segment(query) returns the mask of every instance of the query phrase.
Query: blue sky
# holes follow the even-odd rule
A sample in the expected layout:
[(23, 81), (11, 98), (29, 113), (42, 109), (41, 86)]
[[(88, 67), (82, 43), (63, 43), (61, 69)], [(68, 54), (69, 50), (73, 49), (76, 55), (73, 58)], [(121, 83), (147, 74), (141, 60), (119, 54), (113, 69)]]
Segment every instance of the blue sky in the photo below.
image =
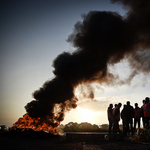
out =
[[(39, 0), (35, 1), (29, 0), (16, 1), (2, 0), (0, 8), (0, 16), (1, 20), (0, 29), (0, 42), (1, 40), (0, 49), (0, 124), (4, 124), (11, 126), (20, 117), (22, 117), (25, 112), (24, 106), (33, 99), (31, 94), (40, 87), (47, 80), (54, 78), (52, 63), (57, 56), (59, 54), (65, 51), (69, 51), (71, 52), (75, 50), (66, 40), (72, 32), (74, 25), (77, 21), (82, 20), (81, 14), (86, 13), (92, 10), (107, 11), (117, 11), (121, 16), (125, 15), (125, 11), (120, 5), (112, 4), (107, 0), (67, 0), (57, 0), (53, 1), (49, 0)], [(150, 80), (140, 73), (133, 81), (129, 86), (125, 85), (120, 87), (107, 87), (99, 85), (103, 90), (99, 90), (95, 85), (95, 96), (96, 102), (90, 101), (83, 99), (78, 102), (78, 106), (75, 110), (71, 110), (66, 116), (62, 123), (87, 121), (98, 124), (108, 123), (106, 111), (109, 103), (111, 102), (114, 104), (119, 102), (126, 103), (127, 100), (131, 101), (132, 106), (137, 101), (141, 107), (142, 101), (149, 94), (150, 84)], [(112, 67), (112, 71), (117, 71), (123, 76), (128, 75), (128, 66), (126, 62), (122, 62), (116, 66), (116, 68)], [(91, 120), (82, 119), (79, 114), (84, 111), (86, 112), (85, 109), (92, 113)], [(145, 83), (140, 81), (145, 77)], [(77, 92), (78, 95), (79, 90)]]

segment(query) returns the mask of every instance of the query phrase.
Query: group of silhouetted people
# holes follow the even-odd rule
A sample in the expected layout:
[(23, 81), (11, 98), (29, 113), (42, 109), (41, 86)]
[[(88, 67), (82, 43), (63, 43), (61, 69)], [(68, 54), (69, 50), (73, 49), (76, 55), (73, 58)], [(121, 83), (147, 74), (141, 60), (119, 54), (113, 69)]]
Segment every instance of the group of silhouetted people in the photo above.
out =
[[(122, 110), (120, 113), (120, 109), (122, 105), (121, 103), (115, 104), (114, 108), (113, 109), (113, 104), (110, 104), (107, 111), (108, 115), (109, 127), (109, 133), (111, 133), (116, 134), (117, 132), (121, 133), (120, 129), (119, 128), (119, 124), (120, 118), (122, 119), (123, 129), (123, 134), (126, 135), (131, 133), (133, 135), (136, 130), (136, 126), (138, 123), (138, 128), (140, 128), (140, 120), (142, 117), (143, 127), (143, 128), (150, 129), (149, 123), (150, 121), (150, 98), (148, 97), (146, 97), (144, 101), (143, 99), (143, 104), (140, 109), (138, 106), (138, 103), (135, 103), (135, 108), (132, 107), (134, 106), (131, 106), (129, 101), (124, 105)], [(133, 125), (133, 121), (134, 119), (134, 123)]]

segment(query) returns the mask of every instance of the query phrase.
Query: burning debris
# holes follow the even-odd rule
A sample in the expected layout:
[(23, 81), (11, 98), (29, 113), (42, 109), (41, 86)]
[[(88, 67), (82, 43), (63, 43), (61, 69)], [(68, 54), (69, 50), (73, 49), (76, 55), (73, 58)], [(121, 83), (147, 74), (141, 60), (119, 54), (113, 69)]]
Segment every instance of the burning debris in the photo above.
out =
[[(88, 83), (98, 82), (101, 84), (112, 85), (119, 84), (128, 84), (134, 76), (140, 72), (149, 73), (150, 64), (148, 59), (146, 59), (149, 53), (150, 45), (149, 40), (150, 42), (150, 18), (149, 20), (150, 12), (150, 1), (146, 0), (137, 0), (139, 1), (131, 0), (111, 0), (111, 2), (123, 4), (128, 11), (125, 17), (123, 17), (116, 12), (96, 11), (91, 11), (87, 14), (82, 15), (83, 17), (83, 22), (78, 22), (75, 24), (73, 33), (68, 37), (68, 42), (71, 42), (77, 49), (74, 53), (65, 52), (61, 54), (55, 58), (53, 64), (55, 77), (50, 81), (45, 82), (43, 86), (38, 90), (33, 93), (34, 100), (29, 103), (25, 106), (27, 112), (24, 116), (23, 122), (21, 118), (14, 124), (13, 128), (17, 128), (30, 127), (36, 130), (43, 128), (48, 125), (47, 129), (54, 131), (54, 128), (57, 127), (64, 118), (65, 112), (77, 107), (77, 102), (78, 100), (74, 94), (75, 89), (79, 84)], [(121, 61), (123, 59), (128, 59), (128, 60), (133, 71), (129, 77), (129, 78), (124, 81), (120, 80), (118, 76), (117, 77), (110, 73), (108, 69), (109, 65), (113, 65)], [(142, 59), (140, 59), (139, 51), (143, 51), (144, 48), (144, 54)], [(143, 70), (138, 68), (143, 68), (143, 60), (148, 63), (146, 68), (145, 66)], [(133, 61), (139, 64), (134, 65)]]
[(22, 117), (24, 118), (19, 118), (17, 122), (15, 123), (11, 129), (11, 130), (15, 130), (20, 129), (22, 130), (22, 132), (27, 129), (27, 130), (31, 129), (35, 131), (42, 131), (47, 133), (51, 133), (55, 135), (58, 134), (56, 130), (50, 125), (49, 116), (45, 116), (45, 118), (32, 118), (27, 114), (26, 114)]

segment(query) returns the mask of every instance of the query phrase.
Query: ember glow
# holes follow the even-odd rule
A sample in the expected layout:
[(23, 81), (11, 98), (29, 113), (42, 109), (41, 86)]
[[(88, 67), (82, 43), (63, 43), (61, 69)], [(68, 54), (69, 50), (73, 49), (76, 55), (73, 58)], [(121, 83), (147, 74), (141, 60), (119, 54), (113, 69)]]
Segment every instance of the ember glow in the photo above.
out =
[(25, 129), (33, 129), (35, 131), (43, 131), (47, 133), (51, 133), (55, 135), (57, 135), (58, 134), (56, 130), (50, 125), (49, 118), (47, 117), (44, 118), (46, 119), (40, 118), (31, 118), (28, 114), (24, 114), (26, 115), (23, 115), (23, 118), (19, 118), (17, 122), (15, 123), (11, 129), (13, 130), (22, 129), (22, 131)]

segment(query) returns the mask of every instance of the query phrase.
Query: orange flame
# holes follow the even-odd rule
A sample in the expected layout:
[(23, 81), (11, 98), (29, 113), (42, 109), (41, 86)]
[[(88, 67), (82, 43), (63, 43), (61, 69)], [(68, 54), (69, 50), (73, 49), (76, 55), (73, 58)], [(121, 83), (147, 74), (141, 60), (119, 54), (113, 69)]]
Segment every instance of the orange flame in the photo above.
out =
[(17, 130), (18, 128), (21, 129), (33, 129), (35, 131), (43, 131), (48, 133), (50, 132), (55, 135), (58, 134), (56, 130), (44, 120), (43, 120), (40, 118), (31, 118), (28, 114), (24, 114), (26, 115), (23, 115), (23, 118), (19, 118), (17, 122), (15, 123), (11, 129)]

